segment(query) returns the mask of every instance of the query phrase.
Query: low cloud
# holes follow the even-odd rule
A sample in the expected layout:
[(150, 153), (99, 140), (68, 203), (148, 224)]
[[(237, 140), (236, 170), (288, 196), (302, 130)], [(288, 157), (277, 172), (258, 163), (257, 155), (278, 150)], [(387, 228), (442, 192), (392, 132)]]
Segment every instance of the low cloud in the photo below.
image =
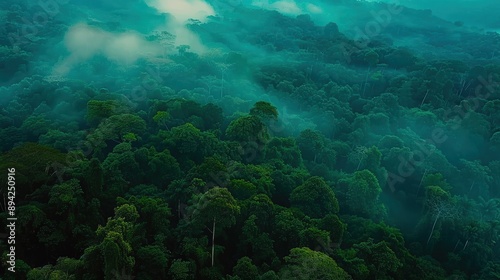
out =
[(252, 6), (264, 9), (277, 11), (285, 15), (296, 16), (302, 14), (319, 14), (323, 13), (323, 9), (317, 5), (307, 2), (298, 2), (291, 0), (281, 0), (277, 1), (263, 0), (253, 0), (251, 3)]
[(146, 0), (147, 4), (152, 7), (163, 13), (167, 13), (171, 15), (175, 18), (175, 21), (184, 24), (190, 19), (195, 19), (204, 22), (208, 16), (216, 15), (214, 9), (211, 5), (206, 2), (202, 0)]
[(118, 64), (129, 65), (133, 63), (140, 58), (157, 55), (161, 52), (157, 46), (143, 39), (143, 37), (133, 32), (126, 32), (117, 34), (108, 32), (82, 23), (72, 26), (67, 32), (64, 39), (64, 45), (70, 53), (70, 55), (57, 64), (54, 70), (54, 75), (65, 75), (77, 64), (82, 63), (98, 55), (103, 55), (108, 59)]
[(209, 4), (202, 0), (145, 0), (148, 5), (154, 8), (161, 13), (170, 14), (166, 24), (166, 28), (168, 31), (176, 36), (174, 44), (177, 46), (182, 45), (189, 45), (191, 51), (198, 53), (204, 53), (207, 49), (203, 44), (198, 36), (188, 28), (186, 24), (192, 19), (202, 22), (206, 22), (208, 16), (212, 16), (216, 15), (214, 8)]

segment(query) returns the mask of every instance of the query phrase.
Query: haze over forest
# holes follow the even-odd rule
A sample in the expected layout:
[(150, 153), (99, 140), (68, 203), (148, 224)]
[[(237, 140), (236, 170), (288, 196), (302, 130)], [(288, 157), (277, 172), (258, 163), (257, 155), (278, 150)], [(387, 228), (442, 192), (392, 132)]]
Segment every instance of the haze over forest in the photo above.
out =
[(500, 33), (499, 2), (491, 0), (479, 1), (412, 0), (388, 1), (329, 0), (74, 0), (0, 1), (0, 192), (0, 220), (16, 217), (15, 228), (7, 228), (10, 239), (0, 239), (0, 279), (145, 279), (290, 280), (294, 279), (363, 280), (500, 280)]

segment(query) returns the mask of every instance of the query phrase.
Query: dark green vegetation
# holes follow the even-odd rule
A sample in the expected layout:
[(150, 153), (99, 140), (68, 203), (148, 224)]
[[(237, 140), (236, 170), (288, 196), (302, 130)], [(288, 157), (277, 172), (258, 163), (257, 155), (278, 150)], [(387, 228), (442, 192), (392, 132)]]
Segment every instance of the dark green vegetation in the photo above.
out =
[[(140, 58), (132, 64), (122, 66), (101, 55), (78, 64), (63, 77), (48, 77), (63, 48), (60, 43), (67, 29), (78, 17), (108, 32), (125, 32), (133, 23), (118, 20), (121, 10), (109, 15), (110, 20), (89, 20), (84, 8), (70, 4), (60, 6), (60, 14), (39, 28), (37, 33), (13, 48), (8, 35), (23, 26), (22, 18), (34, 14), (38, 7), (1, 1), (0, 50), (0, 151), (0, 190), (6, 194), (6, 168), (16, 168), (16, 264), (16, 275), (6, 272), (7, 243), (0, 242), (2, 279), (129, 279), (200, 279), (263, 280), (280, 279), (383, 280), (462, 279), (485, 280), (500, 279), (500, 91), (500, 63), (494, 52), (500, 50), (500, 37), (497, 33), (479, 34), (429, 15), (426, 11), (405, 10), (378, 36), (372, 38), (366, 48), (360, 48), (333, 23), (318, 26), (306, 14), (290, 18), (279, 13), (240, 6), (228, 12), (224, 18), (213, 16), (205, 23), (190, 21), (188, 27), (199, 35), (210, 51), (199, 54), (186, 45), (170, 51), (173, 34), (145, 31), (146, 40), (164, 47), (170, 52), (161, 59)], [(384, 9), (385, 5), (332, 0), (344, 10), (353, 10), (369, 19), (369, 11)], [(143, 6), (136, 18), (151, 11)], [(418, 44), (403, 44), (419, 37)], [(7, 212), (0, 213), (0, 220), (6, 221)], [(359, 26), (367, 23), (360, 15)]]

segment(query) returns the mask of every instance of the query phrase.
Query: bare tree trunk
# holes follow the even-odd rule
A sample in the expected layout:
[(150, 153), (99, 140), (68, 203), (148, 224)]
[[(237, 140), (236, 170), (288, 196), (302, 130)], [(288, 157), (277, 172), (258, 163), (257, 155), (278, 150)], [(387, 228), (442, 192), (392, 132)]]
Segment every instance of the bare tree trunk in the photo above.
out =
[(214, 265), (214, 250), (215, 242), (214, 244), (215, 234), (215, 229), (216, 221), (215, 217), (214, 217), (212, 233), (212, 251), (211, 255), (212, 259), (211, 262), (212, 260), (211, 264), (213, 268)]
[(430, 241), (434, 231), (435, 227), (436, 224), (438, 220), (440, 215), (438, 214), (435, 219), (434, 223), (433, 224), (433, 228), (432, 226), (431, 232), (429, 236), (427, 241), (427, 245), (428, 245)]
[(418, 196), (421, 185), (425, 176), (427, 172), (427, 169), (425, 169), (424, 174), (423, 174), (418, 187), (417, 192), (417, 196)]
[(462, 251), (465, 250), (468, 244), (469, 240), (467, 240), (462, 250)]
[(356, 171), (358, 171), (363, 160), (363, 158), (361, 158), (358, 164)]
[(365, 92), (366, 90), (366, 86), (369, 74), (370, 74), (371, 66), (369, 66), (368, 71), (365, 77), (365, 80), (363, 86), (363, 91), (361, 96), (364, 97)]
[(181, 212), (180, 199), (178, 199), (178, 217), (180, 221), (181, 216)]
[(420, 108), (422, 106), (425, 101), (426, 98), (429, 92), (429, 91), (428, 89), (420, 105)]
[(473, 181), (473, 184), (472, 182), (471, 186), (469, 190), (469, 194), (471, 192), (473, 187), (475, 183), (475, 181)]
[(460, 239), (459, 239), (456, 244), (454, 248), (453, 253), (454, 253), (460, 241)]
[(224, 86), (224, 73), (222, 70), (221, 77), (221, 87), (220, 98), (221, 100), (223, 96)]

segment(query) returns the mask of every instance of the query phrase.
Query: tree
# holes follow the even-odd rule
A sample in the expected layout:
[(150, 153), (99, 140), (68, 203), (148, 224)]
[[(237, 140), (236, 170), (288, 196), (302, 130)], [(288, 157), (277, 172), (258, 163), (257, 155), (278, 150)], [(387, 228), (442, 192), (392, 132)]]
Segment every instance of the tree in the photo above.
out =
[(166, 268), (168, 261), (168, 256), (160, 246), (154, 245), (149, 245), (140, 248), (137, 252), (137, 262), (136, 267), (139, 267), (139, 271), (137, 277), (141, 279), (147, 279), (151, 280), (158, 279), (165, 279), (166, 273)]
[(257, 267), (253, 264), (251, 259), (245, 256), (239, 259), (235, 267), (233, 267), (233, 274), (234, 276), (238, 276), (241, 280), (253, 280), (257, 279), (258, 275), (258, 271)]
[(328, 214), (321, 219), (319, 223), (319, 227), (320, 229), (328, 231), (330, 234), (330, 239), (334, 246), (339, 246), (342, 241), (345, 232), (347, 228), (346, 224), (342, 222), (336, 214)]
[(321, 251), (325, 253), (331, 253), (331, 246), (330, 233), (327, 231), (319, 229), (315, 227), (310, 227), (303, 230), (299, 233), (300, 239), (300, 246), (307, 247), (316, 251)]
[(204, 137), (203, 133), (200, 130), (190, 123), (187, 123), (180, 126), (174, 127), (170, 132), (164, 142), (166, 143), (171, 150), (176, 152), (183, 156), (196, 157), (196, 154), (200, 155), (202, 150)]
[(321, 218), (328, 214), (338, 213), (339, 209), (338, 202), (333, 191), (329, 185), (320, 177), (315, 176), (310, 178), (303, 184), (292, 191), (290, 198), (291, 205), (300, 209), (305, 214), (313, 218)]
[(264, 231), (260, 225), (264, 223), (261, 221), (267, 218), (257, 218), (257, 215), (252, 214), (248, 218), (244, 223), (242, 229), (241, 241), (239, 243), (240, 251), (245, 255), (251, 256), (254, 263), (258, 265), (261, 265), (268, 262), (276, 258), (276, 254), (274, 250), (274, 241), (267, 232), (262, 232)]
[(256, 191), (260, 194), (265, 194), (270, 197), (272, 192), (274, 191), (274, 184), (271, 175), (272, 170), (269, 166), (265, 165), (244, 164), (240, 163), (236, 163), (232, 162), (234, 163), (228, 166), (228, 171), (231, 179), (240, 179), (245, 180), (251, 183), (256, 187)]
[(253, 184), (245, 180), (241, 179), (235, 179), (231, 180), (228, 188), (236, 199), (243, 200), (247, 199), (251, 197), (257, 193), (257, 187)]
[(277, 108), (272, 105), (271, 103), (263, 101), (259, 101), (254, 104), (254, 105), (250, 110), (250, 115), (256, 116), (260, 118), (265, 122), (271, 121), (272, 120), (277, 121), (278, 117), (278, 113)]
[(210, 189), (199, 197), (199, 199), (193, 207), (193, 218), (202, 224), (212, 223), (212, 229), (210, 231), (212, 235), (212, 251), (211, 256), (212, 260), (211, 264), (214, 265), (214, 256), (215, 242), (216, 224), (222, 229), (230, 226), (234, 224), (236, 215), (238, 215), (240, 211), (240, 207), (238, 206), (236, 201), (231, 194), (226, 188), (215, 187)]
[(365, 169), (361, 171), (357, 171), (349, 177), (340, 179), (337, 185), (340, 201), (344, 203), (341, 205), (341, 209), (345, 209), (348, 212), (363, 216), (363, 217), (380, 218), (386, 214), (383, 205), (379, 202), (379, 197), (382, 191), (377, 179), (373, 173)]
[(302, 153), (303, 158), (311, 161), (316, 162), (318, 155), (321, 153), (325, 146), (325, 140), (323, 135), (316, 131), (309, 129), (305, 129), (307, 130), (302, 131), (297, 139), (297, 143)]
[(171, 119), (172, 118), (169, 112), (165, 111), (158, 111), (153, 118), (153, 119), (159, 126), (164, 127), (168, 130), (169, 130), (168, 123)]
[(300, 233), (305, 227), (303, 222), (299, 218), (294, 215), (294, 212), (289, 209), (283, 209), (276, 215), (274, 231), (275, 235), (273, 239), (277, 241), (282, 246), (275, 246), (281, 251), (285, 250), (287, 251), (292, 248), (299, 246), (300, 237)]
[(379, 56), (375, 51), (371, 50), (364, 52), (363, 60), (368, 64), (368, 66), (372, 67), (379, 63)]
[(89, 100), (87, 103), (87, 121), (92, 125), (97, 125), (101, 121), (112, 116), (113, 115), (123, 113), (126, 111), (123, 105), (119, 104), (116, 100)]
[(88, 166), (85, 171), (85, 175), (83, 179), (82, 189), (83, 189), (85, 197), (88, 199), (93, 197), (98, 199), (102, 194), (102, 189), (104, 181), (103, 175), (104, 173), (101, 164), (97, 158), (92, 158), (90, 161)]
[(437, 223), (439, 219), (448, 219), (454, 217), (456, 212), (451, 201), (450, 194), (437, 186), (428, 186), (426, 189), (426, 196), (427, 198), (426, 203), (426, 207), (430, 216), (432, 217), (434, 221), (426, 244), (429, 244), (434, 232)]
[(39, 137), (41, 135), (46, 133), (50, 130), (54, 128), (53, 127), (52, 123), (47, 120), (45, 116), (45, 114), (41, 114), (37, 115), (32, 115), (25, 119), (22, 123), (21, 128), (28, 137), (28, 141), (36, 141)]
[(329, 22), (323, 29), (323, 36), (328, 39), (333, 39), (339, 36), (340, 34), (339, 29), (337, 24), (333, 22)]
[[(0, 156), (0, 164), (1, 170), (6, 170), (9, 168), (15, 168), (16, 174), (15, 178), (17, 187), (16, 190), (16, 197), (21, 199), (26, 195), (32, 192), (33, 187), (47, 182), (51, 178), (61, 181), (67, 168), (65, 165), (66, 161), (66, 155), (55, 149), (44, 145), (29, 142), (18, 146)], [(0, 176), (2, 184), (2, 190), (7, 184), (7, 172), (3, 172)]]
[(226, 130), (226, 134), (230, 140), (242, 142), (250, 142), (255, 141), (262, 142), (266, 142), (269, 136), (266, 128), (263, 122), (256, 116), (251, 115), (249, 116), (243, 116), (236, 119), (231, 122)]
[(489, 175), (491, 171), (488, 166), (483, 166), (478, 160), (472, 161), (461, 159), (460, 162), (460, 168), (461, 182), (464, 184), (462, 188), (462, 193), (466, 194), (470, 196), (488, 196), (488, 186), (492, 179), (493, 178)]
[(52, 186), (49, 193), (49, 199), (48, 204), (53, 210), (53, 211), (63, 219), (67, 221), (67, 229), (73, 229), (77, 223), (77, 219), (76, 212), (81, 210), (84, 205), (83, 192), (79, 183), (78, 179), (72, 179), (63, 183)]
[(265, 161), (271, 161), (272, 159), (276, 159), (281, 160), (285, 163), (293, 167), (301, 167), (303, 163), (302, 164), (302, 159), (301, 152), (294, 138), (281, 138), (275, 137), (268, 142), (264, 150), (265, 156)]
[[(160, 197), (138, 196), (140, 197), (132, 196), (125, 200), (118, 197), (117, 202), (120, 206), (115, 210), (117, 217), (125, 212), (129, 220), (133, 220), (134, 218), (141, 217), (133, 224), (139, 226), (140, 226), (142, 237), (149, 244), (154, 243), (154, 245), (162, 246), (164, 245), (164, 241), (169, 235), (171, 231), (170, 223), (171, 211), (165, 199)], [(123, 207), (129, 211), (126, 212), (122, 210)], [(138, 215), (134, 211), (135, 207), (137, 210)]]
[(174, 259), (168, 271), (169, 278), (170, 276), (172, 280), (194, 280), (194, 271), (193, 273), (192, 263), (187, 261), (183, 261), (180, 259)]
[(343, 269), (338, 266), (336, 262), (327, 255), (323, 253), (314, 251), (305, 247), (303, 248), (295, 248), (290, 250), (290, 254), (284, 258), (286, 264), (280, 271), (280, 279), (286, 280), (291, 279), (304, 280), (308, 279), (309, 280), (348, 280), (352, 279)]
[[(134, 227), (132, 223), (127, 222), (121, 217), (116, 218), (109, 218), (105, 227), (99, 225), (96, 231), (97, 237), (99, 241), (98, 245), (93, 245), (85, 249), (84, 253), (82, 257), (87, 274), (86, 278), (93, 278), (111, 280), (116, 278), (116, 273), (123, 272), (127, 274), (131, 272), (136, 260), (132, 255), (132, 248), (130, 244)], [(102, 269), (96, 270), (94, 267), (99, 267)]]
[(388, 246), (387, 242), (383, 241), (376, 243), (375, 244), (371, 238), (368, 242), (364, 242), (357, 244), (353, 246), (357, 251), (357, 256), (365, 261), (370, 271), (371, 277), (373, 279), (387, 279), (387, 277), (398, 270), (403, 265), (393, 250)]
[[(134, 157), (134, 153), (132, 150), (131, 144), (127, 142), (124, 142), (119, 144), (114, 147), (112, 152), (106, 157), (102, 164), (102, 168), (104, 172), (104, 176), (107, 178), (107, 182), (115, 180), (125, 180), (129, 182), (138, 182), (137, 170), (139, 170), (139, 166)], [(107, 186), (109, 191), (110, 187), (111, 186)]]
[(367, 148), (363, 146), (357, 146), (349, 155), (349, 160), (357, 164), (356, 171), (358, 171), (361, 166), (361, 165), (363, 162), (367, 157), (368, 148)]

